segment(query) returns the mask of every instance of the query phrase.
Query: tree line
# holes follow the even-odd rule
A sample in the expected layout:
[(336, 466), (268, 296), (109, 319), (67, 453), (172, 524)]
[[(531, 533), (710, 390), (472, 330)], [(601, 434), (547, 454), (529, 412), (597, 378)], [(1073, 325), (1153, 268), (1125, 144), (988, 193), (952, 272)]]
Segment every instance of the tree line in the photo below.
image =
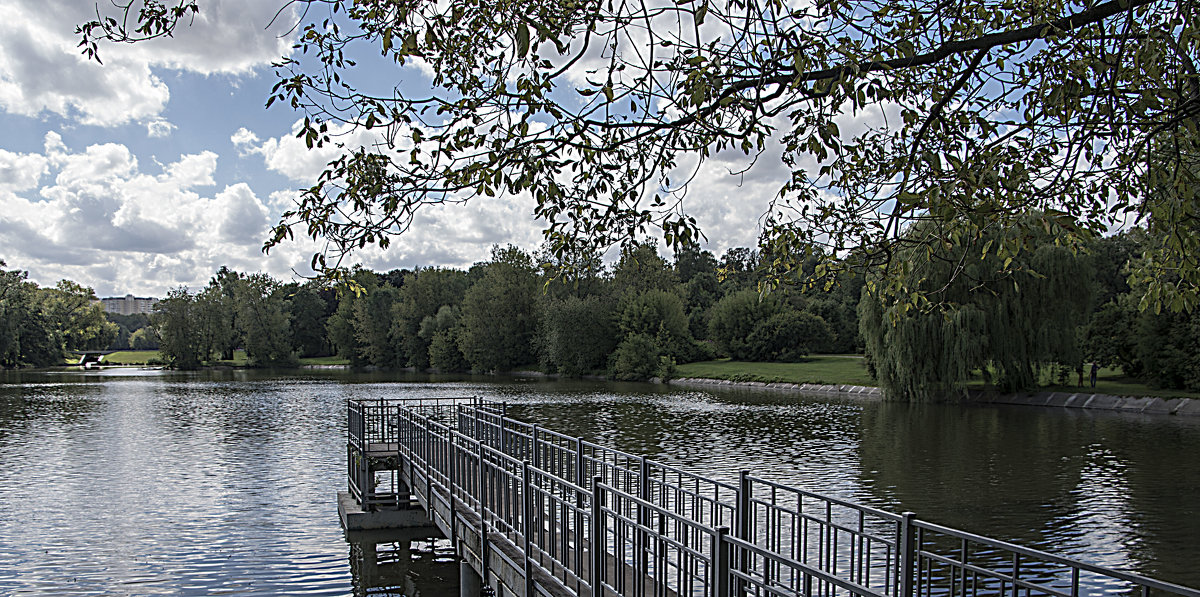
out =
[(812, 352), (854, 352), (862, 349), (857, 330), (858, 287), (850, 283), (828, 291), (782, 291), (759, 296), (762, 255), (747, 248), (730, 249), (719, 260), (710, 252), (691, 247), (677, 252), (674, 262), (660, 256), (654, 244), (637, 244), (626, 249), (615, 264), (607, 268), (598, 254), (556, 260), (547, 253), (535, 255), (514, 246), (494, 247), (490, 259), (466, 269), (420, 268), (379, 273), (359, 268), (350, 273), (350, 282), (335, 290), (319, 282), (285, 284), (263, 274), (245, 274), (222, 268), (202, 290), (172, 289), (151, 318), (164, 359), (174, 367), (190, 368), (215, 359), (231, 359), (234, 348), (243, 348), (251, 365), (288, 366), (301, 357), (340, 355), (356, 366), (490, 372), (532, 367), (567, 375), (604, 374), (623, 381), (671, 375), (675, 364), (726, 356), (742, 360), (797, 360)]
[[(876, 290), (883, 275), (844, 275), (822, 287), (782, 286), (768, 290), (772, 254), (738, 247), (719, 257), (691, 246), (664, 260), (654, 244), (632, 244), (611, 267), (595, 254), (557, 258), (545, 250), (535, 255), (516, 247), (494, 247), (490, 259), (466, 269), (422, 268), (377, 272), (356, 268), (349, 283), (335, 288), (322, 281), (284, 283), (261, 273), (246, 274), (222, 267), (203, 289), (172, 289), (151, 316), (104, 314), (91, 289), (64, 279), (52, 288), (39, 288), (20, 270), (0, 270), (0, 367), (60, 365), (64, 351), (110, 348), (158, 349), (166, 363), (183, 369), (230, 358), (241, 348), (253, 366), (291, 366), (301, 357), (338, 356), (357, 366), (462, 372), (494, 372), (530, 367), (571, 376), (601, 374), (624, 381), (672, 376), (676, 364), (721, 357), (745, 361), (797, 361), (812, 353), (864, 353), (868, 370), (893, 399), (934, 400), (960, 395), (966, 382), (980, 375), (1000, 392), (1026, 391), (1049, 379), (1065, 385), (1079, 382), (1089, 364), (1121, 368), (1125, 374), (1156, 387), (1200, 390), (1200, 314), (1156, 309), (1145, 305), (1147, 281), (1133, 274), (1161, 240), (1141, 229), (1073, 244), (1051, 227), (1036, 235), (1024, 229), (992, 229), (979, 235), (997, 246), (983, 260), (945, 259), (914, 246), (898, 257), (906, 266), (904, 283), (928, 301), (924, 304)], [(821, 257), (811, 256), (805, 277), (819, 272)]]
[[(843, 275), (820, 287), (783, 286), (766, 290), (774, 257), (765, 251), (734, 247), (719, 258), (693, 246), (664, 259), (653, 244), (636, 244), (624, 250), (615, 264), (606, 267), (597, 254), (556, 258), (547, 251), (534, 255), (513, 246), (493, 248), (491, 258), (468, 269), (422, 268), (379, 273), (357, 268), (351, 275), (353, 291), (331, 289), (317, 283), (283, 284), (261, 274), (246, 275), (222, 269), (201, 292), (172, 291), (155, 317), (164, 355), (174, 366), (189, 367), (244, 347), (252, 364), (288, 365), (298, 356), (338, 355), (358, 366), (463, 372), (493, 372), (531, 366), (566, 375), (603, 374), (620, 381), (672, 376), (676, 364), (722, 357), (745, 361), (797, 361), (812, 353), (864, 353), (868, 370), (893, 399), (937, 400), (960, 395), (967, 382), (979, 376), (1003, 393), (1029, 390), (1047, 381), (1075, 385), (1091, 365), (1119, 367), (1129, 376), (1162, 388), (1200, 390), (1200, 316), (1143, 307), (1147, 282), (1131, 274), (1160, 241), (1141, 229), (1073, 244), (1051, 226), (1034, 235), (1025, 228), (997, 228), (963, 234), (993, 242), (994, 248), (983, 260), (943, 258), (948, 254), (979, 251), (978, 244), (924, 253), (917, 244), (896, 257), (906, 265), (904, 281), (925, 303), (877, 290), (885, 274)], [(820, 273), (821, 255), (807, 260), (803, 277)]]

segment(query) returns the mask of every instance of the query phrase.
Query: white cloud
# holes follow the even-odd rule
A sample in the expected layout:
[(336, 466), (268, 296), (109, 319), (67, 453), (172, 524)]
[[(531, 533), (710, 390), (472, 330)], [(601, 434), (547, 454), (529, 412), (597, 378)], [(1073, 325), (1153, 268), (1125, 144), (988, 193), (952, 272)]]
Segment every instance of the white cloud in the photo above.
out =
[(239, 150), (240, 155), (245, 155), (255, 152), (254, 144), (259, 143), (259, 138), (255, 133), (244, 127), (240, 127), (231, 137), (230, 140)]
[(14, 192), (24, 191), (36, 187), (40, 179), (47, 171), (47, 160), (44, 156), (33, 154), (21, 154), (0, 149), (0, 193), (5, 191)]
[(297, 136), (303, 125), (303, 120), (298, 120), (292, 125), (291, 134), (262, 141), (252, 132), (244, 128), (235, 132), (231, 139), (242, 155), (258, 154), (262, 156), (266, 167), (295, 181), (307, 184), (314, 182), (329, 162), (352, 150), (374, 146), (382, 141), (379, 132), (363, 128), (353, 129), (349, 124), (333, 124), (329, 131), (332, 141), (321, 147), (309, 148), (305, 140)]
[(222, 241), (235, 243), (243, 245), (261, 243), (264, 239), (268, 223), (268, 214), (266, 208), (246, 183), (239, 183), (225, 189), (215, 197), (214, 206), (215, 212), (222, 215), (218, 227)]
[(151, 138), (164, 138), (170, 136), (173, 131), (177, 128), (174, 124), (162, 119), (147, 122), (147, 135)]
[(131, 122), (146, 122), (150, 137), (169, 135), (172, 126), (159, 118), (171, 94), (166, 83), (154, 73), (155, 68), (179, 69), (202, 74), (246, 74), (290, 52), (291, 41), (281, 35), (291, 24), (292, 13), (289, 9), (273, 27), (265, 29), (277, 8), (273, 3), (214, 0), (201, 4), (201, 13), (190, 26), (180, 25), (173, 38), (132, 45), (100, 45), (104, 66), (81, 55), (74, 27), (96, 16), (94, 3), (75, 0), (8, 0), (0, 5), (0, 110), (33, 118), (48, 111), (89, 125), (113, 126)]
[[(161, 172), (147, 172), (126, 146), (112, 143), (91, 145), (78, 152), (67, 147), (58, 133), (49, 133), (44, 155), (0, 153), (0, 237), (0, 251), (10, 266), (29, 270), (43, 283), (67, 277), (95, 288), (101, 294), (139, 293), (159, 296), (173, 285), (201, 285), (222, 263), (252, 271), (262, 269), (261, 243), (273, 215), (245, 182), (214, 190), (218, 156), (210, 150), (185, 156), (161, 166)], [(9, 176), (8, 164), (17, 164), (11, 169), (20, 176)], [(286, 267), (274, 275), (286, 275)]]

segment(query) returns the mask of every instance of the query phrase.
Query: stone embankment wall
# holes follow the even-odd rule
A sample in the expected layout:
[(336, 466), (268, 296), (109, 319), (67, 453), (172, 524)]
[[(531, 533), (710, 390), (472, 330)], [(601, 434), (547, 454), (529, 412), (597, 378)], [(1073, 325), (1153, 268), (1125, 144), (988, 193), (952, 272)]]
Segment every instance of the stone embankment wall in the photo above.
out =
[(800, 384), (777, 382), (737, 382), (726, 380), (699, 378), (681, 378), (669, 380), (671, 385), (702, 387), (715, 387), (765, 389), (813, 395), (824, 395), (853, 396), (879, 399), (883, 397), (879, 388), (866, 386), (841, 385)]
[(1107, 410), (1140, 413), (1191, 416), (1200, 416), (1200, 400), (1185, 398), (1133, 397), (1101, 394), (1056, 392), (1041, 392), (1039, 393), (1008, 395), (979, 393), (972, 396), (976, 401), (1003, 404), (1013, 404), (1035, 406)]
[[(1190, 416), (1200, 416), (1200, 400), (1184, 398), (1130, 397), (1087, 393), (1045, 392), (1026, 394), (999, 394), (992, 392), (971, 392), (970, 397), (972, 402), (1050, 407), (1092, 409), (1151, 414)], [(683, 378), (669, 381), (673, 385), (716, 388), (741, 388), (773, 390), (800, 394), (883, 399), (880, 388), (866, 386), (749, 382), (696, 378)]]

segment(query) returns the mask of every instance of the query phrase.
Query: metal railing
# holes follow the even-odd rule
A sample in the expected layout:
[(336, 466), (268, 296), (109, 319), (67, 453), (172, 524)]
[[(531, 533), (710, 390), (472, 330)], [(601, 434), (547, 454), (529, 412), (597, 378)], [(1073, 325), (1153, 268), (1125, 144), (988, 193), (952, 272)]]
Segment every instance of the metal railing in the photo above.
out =
[[(897, 514), (788, 486), (742, 472), (736, 485), (719, 482), (635, 455), (605, 447), (510, 418), (504, 404), (472, 398), (428, 400), (362, 400), (348, 403), (348, 481), (357, 500), (373, 507), (409, 498), (397, 494), (410, 490), (440, 527), (454, 535), (460, 505), (474, 514), (481, 538), (483, 567), (488, 568), (489, 541), (505, 541), (519, 553), (528, 595), (535, 594), (535, 584), (551, 582), (572, 594), (593, 596), (804, 597), (1075, 597), (1095, 594), (1200, 596), (1200, 591), (1031, 549), (919, 520), (911, 513)], [(395, 481), (381, 491), (368, 461), (389, 456), (410, 465), (409, 488)]]

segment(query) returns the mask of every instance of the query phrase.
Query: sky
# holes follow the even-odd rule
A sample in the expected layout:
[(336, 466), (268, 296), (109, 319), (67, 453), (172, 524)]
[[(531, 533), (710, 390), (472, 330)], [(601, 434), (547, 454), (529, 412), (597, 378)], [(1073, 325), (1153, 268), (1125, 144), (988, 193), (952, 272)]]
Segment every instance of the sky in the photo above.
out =
[[(281, 0), (207, 0), (191, 27), (182, 27), (173, 38), (132, 45), (101, 45), (102, 66), (81, 55), (74, 27), (92, 18), (97, 7), (87, 0), (4, 0), (0, 5), (0, 257), (9, 269), (27, 270), (31, 280), (46, 287), (66, 278), (93, 288), (99, 296), (161, 296), (180, 285), (198, 290), (222, 265), (244, 272), (264, 272), (287, 282), (312, 273), (307, 264), (320, 245), (304, 238), (261, 252), (269, 228), (336, 155), (336, 147), (310, 151), (294, 134), (303, 116), (284, 106), (263, 107), (275, 79), (271, 63), (292, 52), (296, 15), (286, 11), (273, 20)], [(526, 197), (503, 197), (429, 209), (386, 250), (368, 248), (348, 260), (377, 271), (432, 266), (464, 268), (487, 258), (493, 245), (513, 244), (532, 251), (542, 242), (541, 225), (532, 217), (533, 203)], [(719, 256), (730, 247), (756, 245), (760, 219), (786, 174), (778, 159), (762, 159), (747, 176), (733, 176), (746, 158), (717, 156), (705, 163), (691, 187), (687, 207), (708, 239), (705, 247)], [(426, 80), (416, 68), (358, 73), (366, 78)]]

